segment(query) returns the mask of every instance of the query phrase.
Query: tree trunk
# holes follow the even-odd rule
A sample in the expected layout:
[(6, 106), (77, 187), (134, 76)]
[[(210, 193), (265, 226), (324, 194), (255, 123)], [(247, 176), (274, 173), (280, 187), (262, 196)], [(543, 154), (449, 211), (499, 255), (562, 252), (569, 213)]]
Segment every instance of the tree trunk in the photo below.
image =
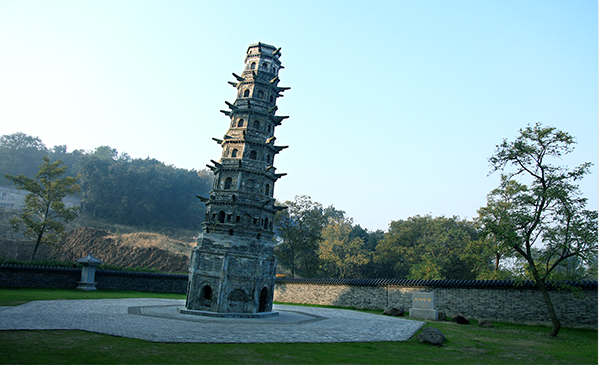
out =
[(495, 262), (495, 272), (497, 273), (499, 271), (499, 267), (500, 259), (501, 255), (498, 253), (496, 253)]
[(30, 259), (30, 261), (31, 263), (34, 259), (34, 257), (38, 248), (41, 243), (41, 241), (44, 231), (44, 229), (42, 229), (42, 230), (39, 234), (36, 242), (34, 248), (32, 255)]
[(291, 249), (291, 278), (295, 278), (295, 250), (293, 249)]
[(548, 291), (544, 281), (539, 276), (534, 267), (533, 270), (533, 275), (538, 285), (542, 295), (545, 301), (553, 326), (550, 332), (550, 336), (556, 337), (561, 327), (561, 324), (557, 315), (555, 311)]

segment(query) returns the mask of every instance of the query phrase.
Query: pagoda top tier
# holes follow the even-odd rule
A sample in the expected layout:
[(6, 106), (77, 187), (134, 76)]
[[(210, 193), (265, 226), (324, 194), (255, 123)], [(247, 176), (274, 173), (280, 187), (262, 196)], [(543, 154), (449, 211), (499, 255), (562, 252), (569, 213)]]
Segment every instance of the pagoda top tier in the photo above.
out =
[(270, 57), (268, 58), (276, 59), (280, 58), (281, 54), (281, 48), (277, 48), (271, 45), (259, 42), (248, 46), (246, 53), (246, 59), (251, 56), (255, 56), (259, 54), (265, 57)]
[(265, 72), (277, 75), (279, 70), (283, 68), (279, 59), (281, 56), (281, 48), (275, 48), (274, 46), (259, 42), (249, 46), (246, 52), (245, 62), (246, 66), (244, 72)]

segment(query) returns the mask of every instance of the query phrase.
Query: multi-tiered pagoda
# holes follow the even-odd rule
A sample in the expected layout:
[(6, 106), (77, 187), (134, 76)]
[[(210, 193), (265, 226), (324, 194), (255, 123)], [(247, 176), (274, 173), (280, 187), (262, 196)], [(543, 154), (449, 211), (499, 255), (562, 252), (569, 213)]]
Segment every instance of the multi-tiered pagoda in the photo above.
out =
[(197, 246), (193, 250), (190, 261), (190, 273), (187, 293), (186, 312), (231, 313), (255, 314), (272, 312), (272, 306), (276, 265), (273, 253), (273, 218), (279, 207), (275, 205), (273, 194), (276, 181), (285, 174), (277, 173), (274, 164), (275, 156), (287, 146), (275, 146), (275, 129), (287, 116), (277, 116), (276, 101), (288, 87), (279, 87), (279, 70), (283, 68), (280, 61), (281, 54), (280, 49), (263, 43), (249, 45), (246, 54), (244, 71), (239, 75), (232, 73), (236, 81), (230, 83), (237, 91), (237, 97), (234, 103), (225, 102), (229, 109), (220, 111), (230, 118), (229, 129), (222, 138), (213, 138), (222, 148), (222, 157), (208, 166), (214, 172), (214, 185), (209, 197), (200, 199), (206, 204), (206, 214)]

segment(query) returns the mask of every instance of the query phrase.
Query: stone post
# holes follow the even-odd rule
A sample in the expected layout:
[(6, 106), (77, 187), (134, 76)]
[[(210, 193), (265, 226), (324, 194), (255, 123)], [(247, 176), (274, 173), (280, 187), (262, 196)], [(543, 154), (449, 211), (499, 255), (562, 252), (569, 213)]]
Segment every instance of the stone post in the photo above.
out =
[(95, 273), (96, 267), (104, 262), (97, 258), (93, 257), (91, 253), (88, 256), (75, 260), (79, 263), (83, 265), (82, 269), (81, 280), (78, 284), (77, 289), (88, 291), (96, 290)]

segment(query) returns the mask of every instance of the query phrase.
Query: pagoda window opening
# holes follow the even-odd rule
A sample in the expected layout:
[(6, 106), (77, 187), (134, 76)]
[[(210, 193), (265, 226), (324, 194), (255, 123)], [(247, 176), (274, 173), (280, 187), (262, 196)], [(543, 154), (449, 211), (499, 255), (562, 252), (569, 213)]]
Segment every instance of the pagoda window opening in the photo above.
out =
[(224, 190), (225, 189), (227, 190), (231, 188), (232, 183), (232, 179), (231, 177), (227, 177), (225, 180), (224, 186)]
[(231, 157), (237, 157), (238, 151), (237, 149), (233, 149), (231, 155)]
[(260, 130), (261, 124), (260, 126), (260, 121), (256, 120), (255, 120), (253, 124), (254, 129)]
[(259, 308), (258, 312), (266, 312), (268, 308), (268, 290), (265, 286), (261, 291), (260, 295), (259, 304)]
[(202, 306), (209, 306), (211, 305), (212, 295), (212, 288), (208, 285), (206, 285), (202, 287), (200, 291), (200, 295), (199, 295)]
[(254, 63), (253, 61), (250, 66), (250, 69), (253, 69), (251, 70), (255, 69), (256, 65), (255, 61)]
[(241, 220), (241, 218), (238, 214), (236, 217), (236, 222), (240, 222)]
[(265, 218), (264, 220), (264, 224), (263, 226), (265, 230), (268, 229), (269, 223), (268, 218)]
[(253, 150), (250, 153), (250, 159), (256, 160), (257, 158), (257, 151)]
[(249, 97), (250, 91), (251, 90), (247, 89), (244, 91), (243, 97)]
[(227, 216), (227, 222), (231, 222), (232, 218), (232, 216), (233, 215), (229, 214)]
[(264, 97), (264, 92), (260, 90), (259, 92), (258, 90), (258, 98), (263, 99)]
[(221, 223), (225, 223), (225, 215), (226, 215), (224, 211), (220, 211), (218, 214), (218, 221)]
[(237, 124), (237, 128), (238, 127), (240, 128), (244, 126), (244, 119), (239, 119)]
[(270, 185), (268, 184), (266, 184), (265, 189), (265, 195), (270, 196)]
[(271, 94), (269, 97), (269, 101), (270, 103), (274, 103), (274, 98)]

